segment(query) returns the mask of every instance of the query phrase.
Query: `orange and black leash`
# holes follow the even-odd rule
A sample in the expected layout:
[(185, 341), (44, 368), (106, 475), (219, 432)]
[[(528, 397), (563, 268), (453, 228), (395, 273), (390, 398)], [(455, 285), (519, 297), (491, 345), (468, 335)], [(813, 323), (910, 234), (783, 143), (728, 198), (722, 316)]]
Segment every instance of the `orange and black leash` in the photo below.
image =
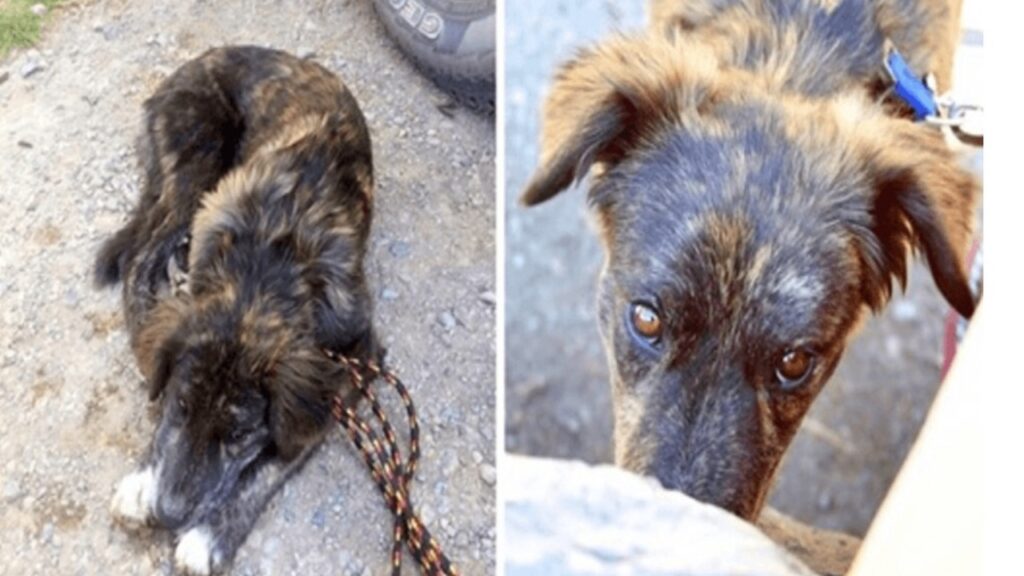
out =
[[(357, 413), (355, 406), (346, 405), (340, 397), (335, 397), (332, 407), (333, 415), (345, 430), (353, 444), (362, 456), (395, 519), (391, 560), (392, 576), (400, 576), (403, 546), (407, 545), (422, 573), (432, 576), (458, 576), (458, 572), (416, 513), (409, 496), (410, 487), (420, 455), (418, 421), (412, 399), (403, 383), (391, 372), (372, 362), (363, 362), (324, 349), (325, 354), (348, 370), (354, 384), (366, 400), (379, 427), (380, 433)], [(409, 442), (410, 454), (407, 461), (403, 461), (397, 437), (376, 395), (369, 385), (374, 380), (383, 380), (396, 390), (404, 406), (409, 424)]]

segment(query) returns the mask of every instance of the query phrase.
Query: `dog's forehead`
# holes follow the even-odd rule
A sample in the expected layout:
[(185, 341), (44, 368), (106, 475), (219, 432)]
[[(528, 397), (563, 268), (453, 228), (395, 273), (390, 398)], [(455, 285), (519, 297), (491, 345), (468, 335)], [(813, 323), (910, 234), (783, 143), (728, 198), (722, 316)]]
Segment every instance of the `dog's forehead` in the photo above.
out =
[(732, 310), (754, 308), (767, 313), (774, 306), (810, 311), (819, 308), (837, 291), (849, 289), (849, 278), (856, 274), (856, 261), (846, 235), (826, 227), (797, 222), (785, 222), (778, 226), (764, 225), (759, 214), (707, 208), (689, 214), (673, 223), (616, 234), (618, 243), (610, 255), (610, 270), (634, 281), (636, 292), (670, 293), (702, 301), (710, 308), (722, 306)]
[(595, 203), (608, 249), (611, 272), (644, 284), (633, 288), (650, 292), (667, 291), (702, 302), (708, 313), (749, 313), (768, 322), (783, 315), (797, 325), (814, 324), (817, 311), (829, 307), (829, 301), (851, 290), (858, 270), (847, 226), (869, 213), (857, 168), (836, 162), (842, 150), (823, 153), (786, 138), (779, 122), (753, 116), (753, 111), (732, 130), (711, 134), (679, 129), (665, 134), (656, 144), (623, 163), (598, 184), (597, 194), (605, 198)]
[(615, 228), (601, 231), (627, 244), (634, 243), (645, 251), (666, 243), (672, 246), (689, 243), (702, 233), (727, 242), (729, 234), (742, 235), (759, 244), (774, 242), (785, 244), (828, 241), (848, 223), (863, 224), (870, 211), (865, 167), (859, 162), (854, 143), (838, 138), (813, 138), (794, 128), (792, 111), (772, 103), (755, 101), (733, 104), (718, 113), (722, 121), (689, 124), (683, 121), (665, 128), (596, 181), (590, 195), (591, 205), (598, 211), (600, 226)]

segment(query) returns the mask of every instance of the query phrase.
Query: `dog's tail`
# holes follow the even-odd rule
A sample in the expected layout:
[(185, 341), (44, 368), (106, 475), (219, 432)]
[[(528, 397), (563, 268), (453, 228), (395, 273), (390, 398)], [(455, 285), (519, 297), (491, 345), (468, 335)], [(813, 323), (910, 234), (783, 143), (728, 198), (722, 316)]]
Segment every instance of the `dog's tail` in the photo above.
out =
[(97, 256), (94, 267), (94, 281), (97, 287), (107, 287), (115, 284), (122, 279), (129, 256), (130, 249), (134, 242), (134, 226), (130, 224), (120, 230), (112, 237), (105, 241), (101, 247)]

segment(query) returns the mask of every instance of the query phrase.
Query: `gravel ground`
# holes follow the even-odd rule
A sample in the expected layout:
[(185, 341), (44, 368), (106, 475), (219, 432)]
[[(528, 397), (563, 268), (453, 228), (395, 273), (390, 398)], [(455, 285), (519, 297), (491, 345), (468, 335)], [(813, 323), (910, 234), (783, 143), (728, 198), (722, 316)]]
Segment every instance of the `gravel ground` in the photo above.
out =
[[(377, 326), (390, 351), (389, 360), (410, 387), (423, 420), (424, 461), (412, 496), (449, 554), (467, 574), (494, 573), (494, 528), (494, 133), (492, 121), (457, 110), (451, 118), (438, 108), (447, 98), (413, 69), (387, 39), (367, 2), (336, 0), (294, 2), (229, 0), (168, 2), (115, 0), (75, 2), (55, 13), (37, 50), (16, 52), (0, 63), (0, 474), (0, 574), (170, 574), (170, 540), (160, 533), (135, 538), (114, 527), (107, 507), (116, 481), (134, 467), (156, 424), (127, 346), (118, 292), (93, 290), (89, 273), (97, 245), (123, 222), (140, 188), (133, 147), (143, 99), (180, 64), (213, 45), (254, 42), (312, 56), (342, 77), (364, 108), (373, 138), (379, 188), (368, 271), (377, 296)], [(337, 431), (270, 505), (236, 560), (236, 574), (380, 574), (386, 571), (392, 521), (361, 461)]]
[[(524, 210), (515, 201), (536, 166), (540, 105), (556, 64), (570, 57), (575, 47), (607, 36), (613, 29), (630, 30), (647, 23), (639, 3), (558, 0), (550, 2), (509, 2), (506, 9), (506, 131), (507, 217), (506, 447), (510, 452), (602, 462), (611, 460), (611, 407), (606, 365), (596, 326), (595, 290), (601, 255), (595, 236), (588, 227), (583, 190), (569, 191), (536, 208)], [(868, 322), (808, 415), (783, 464), (769, 505), (814, 526), (863, 535), (919, 430), (938, 386), (941, 362), (940, 345), (947, 308), (923, 264), (913, 266), (908, 293), (896, 297), (883, 315)], [(970, 160), (980, 175), (981, 154)]]

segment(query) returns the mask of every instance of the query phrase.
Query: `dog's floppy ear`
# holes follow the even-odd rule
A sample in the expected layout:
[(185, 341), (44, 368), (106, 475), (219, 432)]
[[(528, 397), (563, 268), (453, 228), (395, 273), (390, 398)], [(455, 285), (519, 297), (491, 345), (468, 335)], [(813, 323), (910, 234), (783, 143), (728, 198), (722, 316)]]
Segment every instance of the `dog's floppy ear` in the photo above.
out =
[(886, 119), (887, 128), (874, 135), (869, 142), (868, 175), (873, 188), (873, 234), (878, 244), (863, 251), (871, 278), (865, 295), (873, 308), (879, 309), (891, 292), (891, 278), (895, 277), (905, 286), (908, 246), (924, 252), (937, 287), (951, 306), (966, 318), (972, 315), (975, 305), (968, 281), (966, 265), (973, 232), (974, 209), (979, 196), (977, 180), (961, 166), (938, 130), (902, 120)]
[(176, 363), (185, 344), (184, 339), (176, 332), (163, 342), (156, 354), (156, 359), (150, 374), (147, 378), (149, 386), (149, 401), (155, 401), (166, 387), (174, 369)]
[(653, 36), (633, 37), (622, 36), (581, 52), (558, 71), (544, 108), (540, 164), (520, 200), (527, 206), (545, 201), (585, 176), (593, 163), (613, 164), (622, 158), (638, 141), (661, 125), (677, 121), (681, 113), (705, 92), (711, 84), (716, 64), (713, 54), (696, 46), (682, 47), (668, 39)]
[(328, 358), (318, 349), (311, 346), (288, 351), (273, 364), (268, 375), (268, 392), (270, 400), (269, 421), (272, 437), (279, 454), (285, 461), (296, 457), (322, 433), (332, 417), (331, 408), (335, 391), (346, 376), (343, 368)]
[(150, 400), (155, 400), (165, 387), (177, 360), (185, 344), (181, 328), (185, 321), (189, 304), (186, 296), (164, 300), (151, 311), (133, 344), (133, 348), (139, 366), (148, 383)]

